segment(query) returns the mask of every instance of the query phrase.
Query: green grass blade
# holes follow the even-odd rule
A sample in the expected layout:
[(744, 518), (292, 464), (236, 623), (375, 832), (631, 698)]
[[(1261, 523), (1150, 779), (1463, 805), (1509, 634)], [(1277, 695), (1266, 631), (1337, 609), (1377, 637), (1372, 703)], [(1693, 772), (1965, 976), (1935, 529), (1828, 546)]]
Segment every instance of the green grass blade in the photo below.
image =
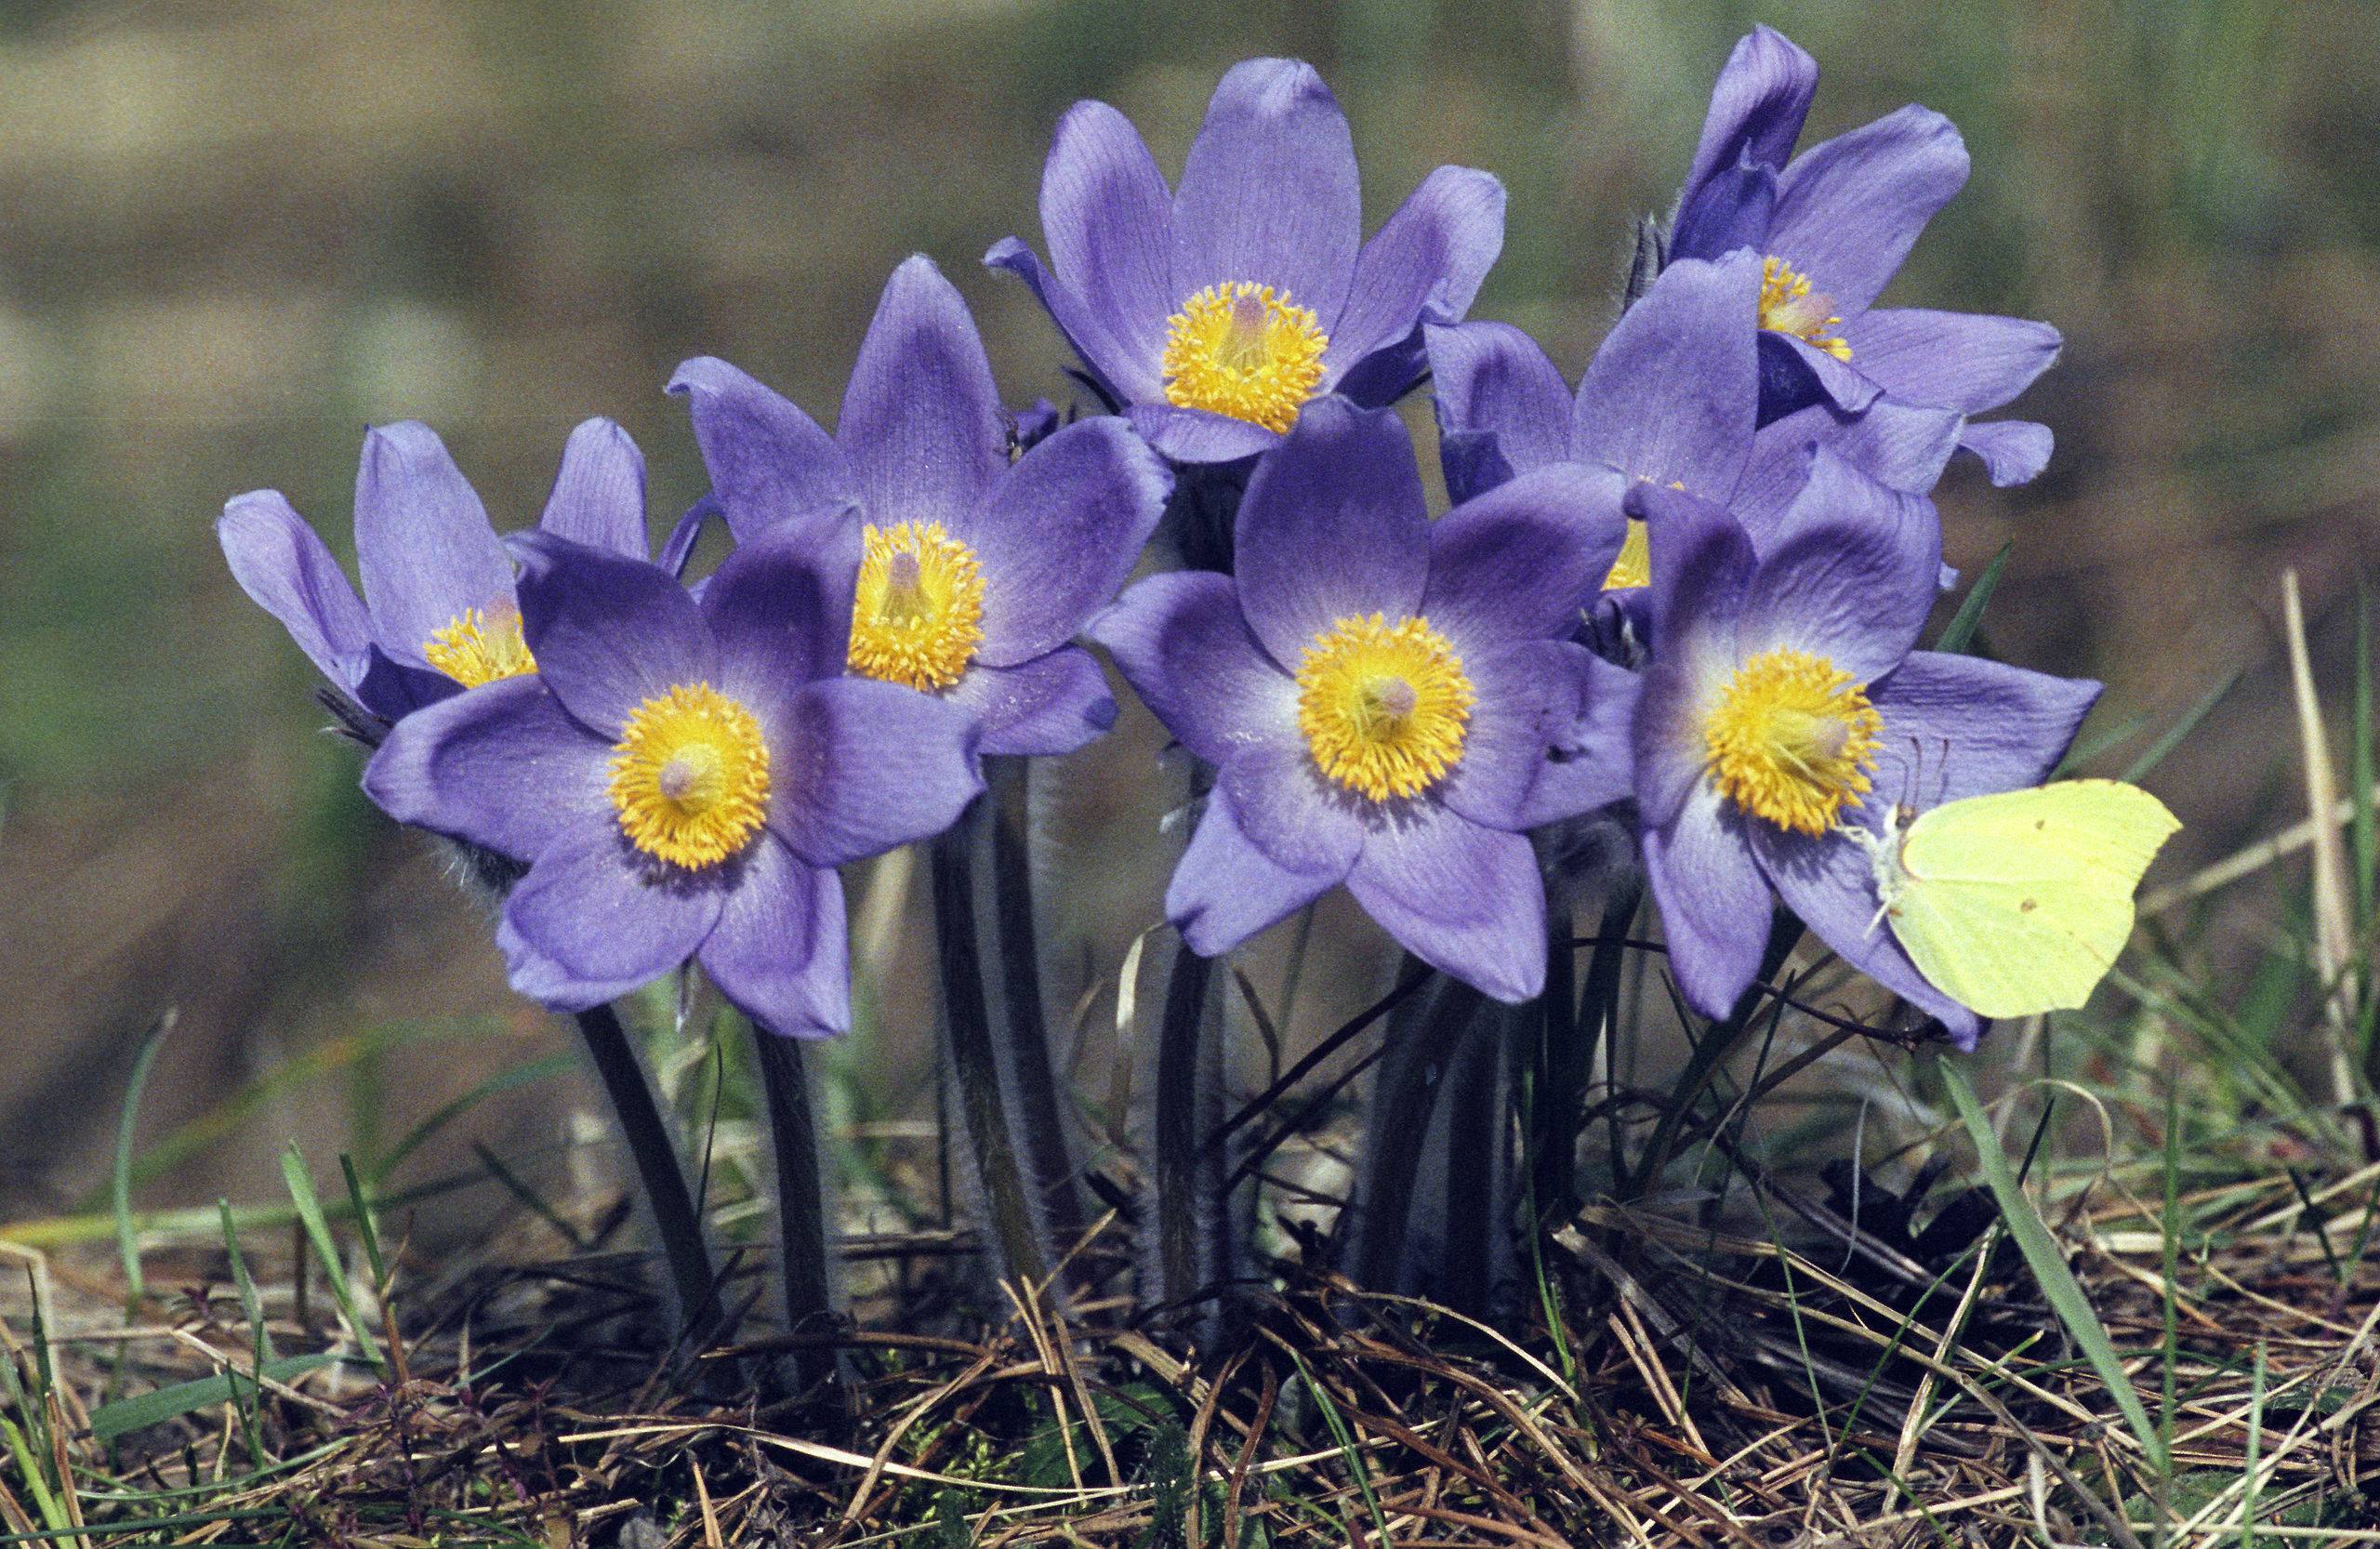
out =
[(2013, 543), (2003, 543), (1981, 572), (1936, 644), (1936, 649), (1945, 653), (1961, 653), (1966, 650), (1981, 622), (1987, 607), (1999, 583), (2013, 549)]
[(2019, 1183), (1984, 1110), (1963, 1073), (1950, 1061), (1937, 1061), (1937, 1072), (1977, 1150), (1980, 1168), (2014, 1238), (2049, 1304), (2099, 1376), (2162, 1476), (2170, 1473), (2170, 1459), (2157, 1423), (2153, 1423), (2117, 1355), (2109, 1335), (2065, 1260), (2064, 1254)]
[(1292, 1358), (1308, 1393), (1312, 1397), (1344, 1459), (1374, 1526), (1377, 1543), (1384, 1549), (1392, 1542), (1387, 1522), (1368, 1476), (1368, 1470), (1361, 1451), (1332, 1400), (1316, 1381), (1302, 1357), (1292, 1351)]
[(373, 1271), (376, 1296), (385, 1298), (389, 1291), (390, 1280), (378, 1238), (374, 1215), (365, 1196), (351, 1156), (342, 1153), (340, 1164), (353, 1216)]
[(2266, 1397), (2268, 1348), (2266, 1341), (2260, 1339), (2254, 1347), (2250, 1406), (2247, 1418), (2241, 1516), (2241, 1549), (2254, 1549)]
[(243, 1313), (250, 1326), (259, 1367), (271, 1358), (273, 1350), (266, 1321), (260, 1294), (248, 1270), (239, 1244), (231, 1210), (226, 1199), (218, 1199), (227, 1255)]
[(323, 1268), (342, 1317), (358, 1344), (376, 1370), (385, 1376), (388, 1370), (377, 1343), (356, 1311), (352, 1291), (338, 1250), (299, 1150), (293, 1142), (282, 1157), (284, 1180), (302, 1227)]
[(153, 1021), (139, 1046), (118, 1124), (112, 1179), (112, 1203), (119, 1251), (126, 1278), (126, 1306), (137, 1307), (146, 1295), (138, 1235), (134, 1229), (131, 1198), (135, 1130), (140, 1100), (164, 1039), (172, 1029), (178, 1013), (170, 1007)]
[(72, 1527), (60, 1505), (23, 1431), (4, 1416), (0, 1416), (0, 1436), (4, 1435), (28, 1494), (33, 1497), (34, 1506), (47, 1527), (55, 1531), (65, 1531)]
[[(92, 1436), (103, 1444), (139, 1430), (236, 1400), (239, 1384), (248, 1379), (235, 1372), (223, 1372), (168, 1386), (94, 1409), (89, 1415)], [(261, 1372), (265, 1380), (284, 1383), (335, 1362), (341, 1357), (328, 1352), (290, 1357), (268, 1363)]]

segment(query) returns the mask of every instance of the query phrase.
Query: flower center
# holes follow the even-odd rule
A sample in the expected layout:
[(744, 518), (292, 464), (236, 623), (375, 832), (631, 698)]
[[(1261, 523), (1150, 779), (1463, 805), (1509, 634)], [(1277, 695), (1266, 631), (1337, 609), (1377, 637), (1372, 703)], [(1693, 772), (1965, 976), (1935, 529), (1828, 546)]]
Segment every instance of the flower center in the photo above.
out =
[(1376, 801), (1418, 795), (1461, 761), (1474, 690), (1450, 643), (1422, 618), (1407, 617), (1393, 625), (1375, 614), (1341, 618), (1308, 645), (1296, 679), (1300, 692), (1299, 725), (1321, 771), (1342, 786)]
[(1329, 343), (1312, 311), (1290, 303), (1288, 294), (1249, 281), (1210, 285), (1192, 296), (1171, 318), (1161, 363), (1168, 402), (1176, 406), (1203, 410), (1254, 423), (1278, 433), (1289, 430), (1323, 377), (1322, 356)]
[(1647, 524), (1643, 519), (1628, 518), (1622, 547), (1602, 586), (1606, 590), (1646, 587), (1650, 581), (1648, 534)]
[(614, 750), (608, 791), (626, 836), (640, 851), (688, 870), (714, 866), (746, 849), (765, 820), (770, 790), (770, 756), (758, 722), (749, 710), (705, 682), (674, 685), (637, 707)]
[(1842, 323), (1841, 317), (1832, 313), (1832, 302), (1825, 293), (1812, 293), (1812, 282), (1780, 258), (1770, 257), (1764, 258), (1764, 279), (1759, 298), (1758, 327), (1794, 336), (1844, 363), (1853, 357), (1849, 342), (1828, 332)]
[(536, 673), (537, 665), (526, 643), (521, 616), (515, 607), (499, 606), (484, 611), (471, 607), (434, 632), (422, 648), (430, 665), (469, 689), (497, 680)]
[(1858, 683), (1827, 658), (1789, 647), (1765, 652), (1741, 665), (1725, 687), (1703, 726), (1710, 769), (1721, 792), (1740, 810), (1814, 838), (1829, 832), (1842, 808), (1868, 789), (1884, 722)]
[(965, 544), (948, 536), (940, 523), (910, 521), (887, 528), (866, 525), (848, 658), (851, 671), (931, 692), (950, 687), (963, 675), (982, 640), (981, 615), (985, 587), (978, 560)]

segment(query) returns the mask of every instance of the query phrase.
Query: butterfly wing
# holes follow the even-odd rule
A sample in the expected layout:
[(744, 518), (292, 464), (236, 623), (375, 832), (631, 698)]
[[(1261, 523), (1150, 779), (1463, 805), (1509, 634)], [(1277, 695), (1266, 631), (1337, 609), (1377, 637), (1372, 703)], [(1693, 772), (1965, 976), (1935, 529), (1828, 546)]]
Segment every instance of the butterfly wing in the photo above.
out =
[(2148, 865), (2178, 824), (2159, 800), (2135, 787), (2109, 780), (2080, 780), (1950, 802), (1923, 814), (1911, 826), (1898, 853), (1905, 878), (1892, 920), (1895, 933), (1924, 975), (1950, 996), (1986, 1016), (2005, 1017), (2081, 1006), (2112, 964), (2134, 927), (2133, 893)]

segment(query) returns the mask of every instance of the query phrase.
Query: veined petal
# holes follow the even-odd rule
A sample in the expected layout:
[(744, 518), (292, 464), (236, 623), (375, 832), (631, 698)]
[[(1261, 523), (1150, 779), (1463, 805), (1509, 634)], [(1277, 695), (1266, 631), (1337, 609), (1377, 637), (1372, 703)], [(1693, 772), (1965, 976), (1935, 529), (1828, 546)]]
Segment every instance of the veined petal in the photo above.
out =
[(394, 660), (416, 667), (426, 665), (425, 645), (467, 609), (502, 608), (513, 600), (513, 569), (480, 500), (435, 433), (416, 422), (400, 422), (367, 432), (356, 486), (354, 516), (358, 559), (376, 642)]
[(538, 673), (570, 713), (603, 737), (616, 738), (639, 706), (678, 685), (718, 682), (719, 651), (694, 601), (668, 573), (653, 564), (581, 545), (546, 532), (517, 534), (511, 545), (522, 563), (519, 590), (524, 637), (538, 664)]
[(1347, 881), (1351, 892), (1375, 921), (1415, 956), (1501, 1001), (1519, 1004), (1543, 988), (1547, 949), (1544, 888), (1530, 843), (1519, 835), (1484, 827), (1432, 801), (1414, 801), (1368, 835)]
[(713, 357), (698, 357), (681, 364), (667, 389), (686, 398), (697, 445), (730, 528), (742, 542), (781, 521), (843, 506), (857, 490), (841, 449), (805, 412), (735, 366)]
[(796, 856), (814, 867), (839, 866), (937, 834), (951, 825), (984, 787), (976, 761), (979, 730), (973, 716), (956, 706), (897, 683), (846, 676), (804, 684), (792, 698), (785, 739), (771, 746), (772, 761), (785, 769), (783, 784), (774, 786), (768, 826), (789, 842)]
[(1066, 282), (1046, 269), (1029, 247), (1012, 236), (994, 244), (983, 257), (985, 266), (1012, 273), (1024, 282), (1065, 337), (1101, 393), (1118, 404), (1164, 401), (1161, 352), (1144, 358), (1125, 349), (1086, 300)]
[(1635, 677), (1567, 640), (1542, 639), (1508, 644), (1466, 660), (1465, 668), (1477, 694), (1460, 761), (1436, 788), (1435, 797), (1451, 812), (1488, 827), (1520, 832), (1620, 801), (1632, 793), (1629, 727), (1634, 705)]
[(1255, 457), (1280, 444), (1282, 437), (1260, 425), (1208, 411), (1177, 407), (1161, 404), (1136, 403), (1126, 408), (1125, 417), (1136, 431), (1164, 457), (1178, 464), (1226, 463)]
[(1078, 421), (1034, 447), (997, 482), (984, 506), (952, 530), (975, 551), (985, 579), (978, 660), (994, 667), (1012, 667), (1047, 653), (1073, 639), (1096, 611), (1107, 604), (1130, 572), (1163, 510), (1174, 480), (1164, 463), (1119, 417), (1103, 417)]
[(1930, 495), (1961, 435), (1964, 418), (1953, 411), (1920, 407), (1880, 398), (1858, 415), (1845, 415), (1825, 404), (1816, 404), (1763, 427), (1754, 438), (1752, 455), (1727, 504), (1761, 547), (1774, 546), (1773, 523), (1807, 484), (1816, 448), (1822, 446), (1884, 486), (1911, 495)]
[(1717, 173), (1699, 183), (1683, 199), (1670, 234), (1668, 253), (1671, 260), (1715, 259), (1744, 247), (1758, 251), (1766, 245), (1777, 197), (1778, 172), (1770, 166), (1747, 162)]
[(1578, 397), (1570, 440), (1572, 457), (1598, 460), (1633, 476), (1662, 484), (1678, 484), (1708, 499), (1722, 500), (1737, 483), (1752, 446), (1758, 395), (1757, 327), (1762, 266), (1757, 255), (1741, 251), (1713, 263), (1686, 258), (1673, 262), (1616, 325), (1590, 364)]
[(1959, 448), (1978, 457), (1985, 464), (1990, 481), (1999, 488), (2027, 483), (2044, 469), (2054, 448), (2054, 438), (2048, 427), (2027, 421), (2003, 420), (1988, 422), (1965, 422), (1959, 436)]
[(1870, 310), (1844, 323), (1842, 332), (1860, 370), (1881, 385), (1892, 398), (1907, 404), (1937, 406), (1972, 414), (1998, 407), (2016, 398), (2056, 361), (2063, 343), (2057, 330), (2045, 324), (1994, 315), (1909, 309)]
[(1768, 886), (1755, 862), (1744, 830), (1752, 826), (1735, 813), (1708, 781), (1697, 783), (1666, 823), (1646, 827), (1642, 833), (1644, 859), (1667, 938), (1670, 970), (1688, 1005), (1705, 1017), (1725, 1017), (1756, 975), (1772, 919)]
[(1241, 602), (1250, 627), (1275, 660), (1294, 672), (1310, 642), (1342, 617), (1381, 613), (1392, 621), (1412, 615), (1421, 602), (1428, 567), (1426, 506), (1408, 436), (1392, 410), (1360, 410), (1336, 398), (1311, 404), (1278, 447), (1252, 473), (1236, 522), (1236, 553)]
[(972, 666), (949, 692), (949, 701), (975, 715), (982, 728), (981, 752), (985, 755), (1063, 756), (1089, 744), (1112, 727), (1119, 710), (1095, 657), (1080, 647), (1066, 646), (1012, 667)]
[(1819, 71), (1814, 58), (1778, 32), (1760, 25), (1738, 42), (1715, 81), (1709, 108), (1686, 184), (1689, 192), (1711, 177), (1747, 162), (1772, 168), (1783, 167), (1801, 131), (1817, 87)]
[(611, 814), (607, 783), (610, 746), (564, 712), (540, 677), (530, 675), (498, 680), (408, 715), (399, 722), (364, 770), (363, 788), (374, 802), (395, 820), (485, 847), (524, 863), (533, 861), (572, 826)]
[(1962, 1049), (1973, 1049), (1981, 1026), (1976, 1014), (1936, 988), (1917, 969), (1881, 916), (1871, 866), (1866, 853), (1837, 832), (1815, 839), (1765, 824), (1750, 825), (1763, 870), (1788, 907), (1845, 962), (1943, 1024), (1952, 1042)]
[(1755, 562), (1752, 547), (1739, 525), (1723, 510), (1691, 496), (1640, 484), (1629, 497), (1647, 523), (1651, 577), (1646, 613), (1652, 635), (1650, 659), (1643, 677), (1633, 731), (1637, 797), (1647, 827), (1668, 827), (1701, 778), (1706, 758), (1703, 726), (1712, 697), (1739, 665), (1735, 625), (1750, 590)]
[(866, 510), (880, 520), (897, 513), (900, 520), (964, 522), (1008, 466), (1004, 420), (990, 367), (974, 323), (956, 290), (928, 258), (918, 255), (903, 262), (889, 280), (852, 373), (836, 433)]
[(1040, 191), (1040, 215), (1052, 267), (1059, 278), (1095, 320), (1124, 359), (1139, 364), (1127, 388), (1135, 396), (1162, 396), (1157, 366), (1165, 347), (1168, 319), (1183, 298), (1172, 286), (1172, 195), (1144, 140), (1124, 114), (1103, 101), (1078, 101), (1059, 121), (1046, 163)]
[(1812, 148), (1787, 166), (1780, 179), (1767, 252), (1784, 259), (1832, 300), (1847, 319), (1870, 307), (1898, 269), (1928, 220), (1962, 189), (1969, 172), (1968, 155), (1955, 126), (1937, 112), (1911, 105)]
[(1093, 620), (1088, 635), (1109, 652), (1136, 694), (1174, 737), (1204, 761), (1220, 767), (1240, 746), (1297, 736), (1298, 692), (1290, 673), (1267, 656), (1244, 619), (1236, 584), (1231, 576), (1213, 572), (1180, 571), (1152, 576), (1129, 588), (1117, 603)]
[(1827, 449), (1818, 450), (1805, 490), (1777, 519), (1737, 624), (1737, 651), (1744, 659), (1780, 647), (1821, 655), (1862, 683), (1891, 670), (1914, 645), (1937, 597), (1941, 561), (1940, 523), (1929, 500), (1888, 489)]
[(1462, 504), (1427, 527), (1428, 575), (1420, 612), (1463, 654), (1518, 641), (1557, 638), (1571, 634), (1609, 574), (1626, 538), (1622, 499), (1629, 481), (1611, 470), (1575, 462), (1542, 466)]
[[(1571, 393), (1537, 342), (1514, 325), (1494, 322), (1471, 322), (1453, 327), (1428, 326), (1424, 331), (1441, 442), (1443, 470), (1451, 497), (1466, 500), (1518, 472), (1568, 457)], [(1465, 437), (1490, 437), (1494, 455), (1492, 464), (1461, 451)]]
[(508, 897), (498, 941), (510, 961), (513, 988), (559, 1011), (575, 1012), (623, 996), (683, 964), (709, 933), (721, 909), (721, 889), (713, 879), (688, 880), (650, 871), (622, 835), (613, 814), (584, 815), (549, 843)]
[(740, 861), (740, 873), (725, 894), (718, 920), (697, 953), (702, 967), (721, 994), (766, 1033), (800, 1038), (834, 1037), (848, 1031), (851, 1024), (847, 926), (843, 892), (836, 871), (804, 866), (776, 834), (765, 832)]
[(760, 719), (773, 746), (785, 726), (794, 695), (808, 682), (840, 676), (845, 669), (861, 542), (856, 524), (844, 523), (824, 527), (798, 521), (782, 524), (734, 550), (706, 583), (699, 606), (719, 650), (719, 687)]
[(1449, 324), (1461, 320), (1501, 248), (1506, 198), (1502, 185), (1491, 174), (1444, 165), (1435, 169), (1360, 251), (1345, 303), (1330, 331), (1325, 368), (1342, 374), (1376, 350), (1406, 341), (1422, 323)]
[(1238, 829), (1279, 866), (1302, 874), (1329, 875), (1334, 882), (1344, 875), (1366, 842), (1366, 801), (1327, 780), (1302, 740), (1290, 738), (1237, 748), (1219, 771), (1216, 789), (1227, 792)]
[(575, 428), (566, 443), (556, 479), (538, 524), (542, 530), (640, 561), (649, 557), (645, 462), (631, 438), (617, 423), (601, 417), (588, 419)]
[(1875, 401), (1883, 390), (1857, 367), (1797, 337), (1765, 328), (1759, 332), (1760, 395), (1759, 421), (1762, 426), (1815, 404), (1826, 404), (1848, 415), (1862, 412)]
[(1294, 60), (1259, 59), (1235, 65), (1220, 82), (1186, 161), (1173, 205), (1171, 271), (1175, 306), (1208, 285), (1244, 280), (1273, 286), (1330, 325), (1347, 298), (1361, 239), (1360, 196), (1350, 127), (1336, 100), (1311, 67)]
[(216, 529), (230, 570), (245, 592), (281, 623), (316, 669), (333, 683), (352, 693), (361, 682), (371, 641), (370, 621), (361, 602), (328, 548), (278, 491), (261, 490), (233, 497), (226, 506)]
[[(1873, 685), (1870, 696), (1884, 721), (1869, 806), (1905, 801), (1920, 810), (1967, 797), (2026, 788), (2046, 780), (2072, 743), (2075, 733), (2104, 686), (2094, 681), (2059, 678), (1968, 655), (1911, 652), (1895, 671)], [(1844, 814), (1844, 823), (1877, 827), (1875, 814)]]
[(1339, 884), (1345, 871), (1302, 873), (1284, 867), (1247, 838), (1233, 816), (1228, 797), (1220, 788), (1210, 794), (1195, 833), (1169, 885), (1164, 908), (1192, 951), (1210, 957), (1226, 953)]

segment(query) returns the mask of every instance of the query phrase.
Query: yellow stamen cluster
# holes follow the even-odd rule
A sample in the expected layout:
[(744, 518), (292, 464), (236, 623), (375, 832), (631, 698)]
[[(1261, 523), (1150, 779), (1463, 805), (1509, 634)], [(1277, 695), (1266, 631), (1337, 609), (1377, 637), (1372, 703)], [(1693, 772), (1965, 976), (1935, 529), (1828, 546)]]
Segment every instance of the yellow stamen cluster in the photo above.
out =
[(1883, 727), (1882, 718), (1853, 677), (1822, 656), (1791, 648), (1776, 648), (1745, 661), (1726, 685), (1703, 726), (1710, 770), (1720, 791), (1740, 810), (1786, 828), (1816, 837), (1830, 832), (1841, 809), (1868, 789)]
[(747, 708), (706, 683), (680, 683), (639, 705), (615, 747), (608, 790), (625, 836), (642, 853), (677, 867), (694, 870), (714, 866), (742, 852), (754, 839), (766, 818), (770, 790), (770, 756), (759, 722)]
[(1177, 406), (1203, 410), (1257, 424), (1276, 432), (1288, 432), (1321, 380), (1328, 338), (1311, 310), (1292, 304), (1287, 292), (1276, 295), (1272, 287), (1243, 281), (1208, 286), (1191, 297), (1170, 319), (1161, 364), (1168, 401)]
[(848, 658), (850, 671), (930, 692), (949, 688), (964, 674), (983, 639), (981, 617), (985, 587), (978, 560), (964, 543), (948, 536), (940, 523), (910, 521), (887, 528), (866, 525)]
[(1639, 588), (1648, 585), (1650, 580), (1648, 533), (1647, 523), (1641, 519), (1628, 518), (1622, 547), (1602, 585), (1604, 590)]
[(1376, 801), (1418, 795), (1461, 761), (1474, 691), (1460, 658), (1444, 637), (1421, 617), (1408, 617), (1393, 624), (1377, 614), (1341, 618), (1307, 646), (1296, 681), (1300, 691), (1299, 723), (1320, 771), (1343, 787)]
[(486, 610), (469, 608), (435, 632), (422, 648), (428, 664), (468, 688), (536, 671), (536, 663), (526, 643), (520, 614), (509, 606)]
[(1850, 343), (1828, 331), (1841, 324), (1842, 317), (1832, 314), (1831, 298), (1822, 293), (1812, 295), (1812, 282), (1781, 259), (1771, 256), (1764, 258), (1764, 279), (1759, 298), (1758, 326), (1796, 337), (1844, 363), (1853, 358)]

